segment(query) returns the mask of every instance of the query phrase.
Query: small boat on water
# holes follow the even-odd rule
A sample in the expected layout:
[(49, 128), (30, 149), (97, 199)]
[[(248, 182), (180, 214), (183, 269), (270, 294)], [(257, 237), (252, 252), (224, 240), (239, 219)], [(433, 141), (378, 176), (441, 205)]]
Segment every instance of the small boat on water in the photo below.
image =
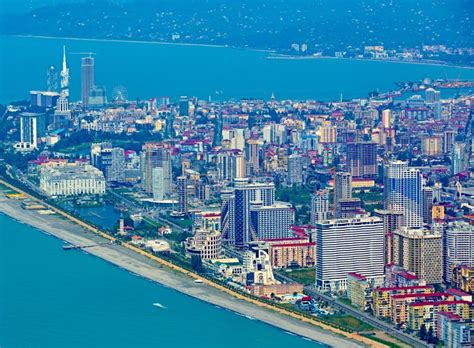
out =
[(161, 308), (167, 308), (165, 306), (157, 302), (152, 304), (154, 305), (153, 306)]
[(196, 279), (195, 278), (194, 283), (198, 284), (202, 284), (204, 282), (200, 279)]

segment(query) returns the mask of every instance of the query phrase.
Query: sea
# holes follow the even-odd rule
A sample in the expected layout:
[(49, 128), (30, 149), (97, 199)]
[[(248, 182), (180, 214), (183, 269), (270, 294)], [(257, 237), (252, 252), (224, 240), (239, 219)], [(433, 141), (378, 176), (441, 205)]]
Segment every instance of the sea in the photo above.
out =
[(29, 99), (29, 90), (45, 90), (47, 86), (47, 68), (52, 65), (61, 70), (63, 46), (66, 46), (68, 63), (70, 71), (70, 93), (72, 101), (80, 99), (81, 73), (81, 59), (90, 51), (95, 59), (95, 84), (106, 86), (109, 100), (119, 93), (125, 93), (129, 100), (166, 96), (175, 101), (182, 95), (207, 100), (221, 100), (251, 98), (269, 99), (273, 94), (278, 99), (316, 100), (327, 101), (365, 97), (372, 91), (385, 91), (394, 89), (396, 81), (417, 81), (425, 78), (438, 79), (474, 79), (474, 69), (455, 67), (390, 62), (324, 58), (314, 59), (273, 59), (270, 52), (234, 48), (139, 42), (85, 40), (0, 36), (0, 103)]
[(62, 251), (63, 241), (0, 213), (0, 347), (192, 347), (197, 348), (220, 347), (303, 347), (325, 347), (320, 344), (286, 332), (264, 323), (209, 304), (130, 273), (112, 264), (81, 251)]

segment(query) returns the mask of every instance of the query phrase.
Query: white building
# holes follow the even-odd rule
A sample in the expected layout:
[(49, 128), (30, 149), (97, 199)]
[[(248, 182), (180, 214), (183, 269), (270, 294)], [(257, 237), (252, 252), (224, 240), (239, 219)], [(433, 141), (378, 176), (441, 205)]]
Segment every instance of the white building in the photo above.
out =
[(377, 217), (366, 217), (354, 219), (336, 219), (320, 221), (316, 226), (316, 286), (323, 291), (347, 291), (347, 283), (348, 273), (355, 272), (362, 274), (376, 283), (383, 284), (384, 272), (384, 230), (383, 221)]
[(290, 229), (291, 225), (294, 225), (295, 219), (294, 209), (293, 209), (291, 204), (284, 202), (276, 202), (269, 206), (262, 205), (262, 202), (251, 202), (250, 212), (252, 228), (254, 229), (256, 234), (259, 239), (265, 239), (286, 238), (290, 237)]
[(419, 169), (409, 168), (407, 162), (399, 161), (393, 161), (388, 164), (386, 175), (385, 189), (386, 199), (386, 209), (403, 212), (404, 217), (403, 225), (409, 227), (421, 227), (423, 224), (423, 205), (422, 182), (422, 176)]
[(330, 212), (329, 195), (329, 190), (326, 189), (315, 192), (312, 196), (311, 199), (311, 216), (310, 221), (313, 226), (320, 221), (329, 219)]
[(105, 194), (106, 185), (104, 175), (99, 169), (87, 164), (68, 163), (61, 166), (40, 168), (40, 189), (44, 191), (48, 196), (64, 196), (87, 195), (100, 195)]
[(445, 268), (446, 272), (445, 277), (447, 282), (451, 281), (452, 270), (454, 266), (463, 264), (474, 268), (474, 227), (468, 223), (463, 221), (449, 222), (445, 230), (445, 239), (446, 251)]

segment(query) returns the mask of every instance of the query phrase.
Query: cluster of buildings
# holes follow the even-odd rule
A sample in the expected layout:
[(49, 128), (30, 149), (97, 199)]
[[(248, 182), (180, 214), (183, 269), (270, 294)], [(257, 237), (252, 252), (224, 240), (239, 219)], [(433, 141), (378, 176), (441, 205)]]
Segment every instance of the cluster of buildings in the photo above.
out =
[[(68, 86), (69, 72), (65, 59), (61, 76), (61, 94), (32, 92), (34, 105), (45, 112), (22, 111), (16, 118), (20, 141), (14, 145), (17, 151), (43, 149), (41, 157), (29, 163), (28, 174), (38, 177), (40, 189), (49, 196), (103, 195), (107, 188), (124, 187), (141, 196), (149, 209), (155, 211), (171, 207), (173, 218), (192, 220), (192, 236), (184, 242), (186, 255), (199, 257), (218, 274), (259, 296), (302, 290), (295, 284), (280, 284), (272, 271), (290, 268), (307, 268), (315, 271), (315, 287), (323, 292), (345, 293), (355, 306), (415, 331), (423, 325), (431, 327), (441, 339), (458, 340), (467, 337), (463, 329), (473, 323), (474, 261), (474, 192), (472, 124), (474, 101), (472, 96), (442, 98), (438, 81), (421, 81), (417, 88), (421, 93), (402, 100), (389, 93), (373, 98), (328, 103), (313, 101), (248, 100), (215, 102), (181, 96), (175, 104), (165, 97), (137, 103), (113, 104), (98, 108), (94, 106), (93, 57), (83, 58), (82, 103), (70, 107)], [(74, 132), (99, 132), (119, 141), (93, 142), (87, 154), (78, 153), (60, 160), (60, 151), (50, 151), (60, 137), (69, 137)], [(143, 139), (134, 149), (128, 148), (126, 139)]]

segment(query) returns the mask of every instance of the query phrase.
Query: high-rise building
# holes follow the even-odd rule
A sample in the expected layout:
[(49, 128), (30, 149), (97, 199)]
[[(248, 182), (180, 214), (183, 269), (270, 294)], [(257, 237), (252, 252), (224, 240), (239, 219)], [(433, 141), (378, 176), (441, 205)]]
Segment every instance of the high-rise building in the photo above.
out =
[(275, 202), (275, 187), (273, 183), (250, 183), (247, 178), (236, 178), (234, 182), (233, 186), (221, 191), (222, 204), (221, 211), (221, 228), (224, 239), (228, 244), (239, 247), (243, 247), (251, 241), (257, 239), (257, 234), (251, 222), (251, 202), (258, 202), (263, 206), (272, 206)]
[(157, 167), (163, 168), (163, 192), (164, 196), (169, 196), (171, 192), (172, 169), (170, 151), (168, 147), (163, 143), (145, 143), (142, 148), (141, 160), (142, 176), (142, 184), (146, 193), (151, 194), (153, 193), (153, 169)]
[(446, 154), (451, 153), (452, 149), (455, 139), (455, 133), (453, 130), (449, 129), (443, 132), (443, 153)]
[(357, 142), (353, 143), (347, 143), (347, 161), (346, 163), (348, 170), (354, 178), (374, 178), (378, 175), (377, 160), (377, 146), (375, 142)]
[(255, 173), (259, 171), (260, 169), (260, 154), (263, 143), (261, 140), (255, 139), (249, 139), (246, 141), (245, 158), (248, 166), (252, 168), (252, 172)]
[(468, 160), (466, 154), (466, 144), (464, 143), (454, 143), (453, 146), (452, 150), (451, 167), (451, 175), (455, 175), (466, 170), (468, 166)]
[(342, 199), (352, 199), (352, 177), (350, 173), (346, 172), (339, 172), (335, 174), (334, 191), (334, 198), (335, 204), (337, 207), (337, 202)]
[(293, 154), (288, 157), (288, 175), (287, 179), (288, 185), (301, 184), (303, 180), (303, 161), (301, 156), (297, 154)]
[(384, 272), (384, 233), (382, 220), (376, 216), (354, 219), (341, 219), (327, 220), (316, 223), (316, 286), (325, 291), (343, 291), (347, 289), (347, 280), (349, 272), (357, 272), (379, 284), (383, 284)]
[(91, 164), (102, 171), (105, 177), (107, 182), (125, 182), (125, 154), (124, 149), (117, 147), (112, 147), (112, 143), (108, 142), (102, 143), (95, 143), (91, 145)]
[(404, 218), (403, 224), (408, 227), (419, 227), (423, 225), (423, 206), (422, 183), (422, 176), (418, 169), (409, 168), (407, 162), (399, 161), (391, 161), (386, 168), (385, 189), (385, 209), (403, 212)]
[(425, 99), (426, 103), (430, 103), (439, 102), (440, 100), (440, 91), (436, 90), (432, 88), (429, 88), (425, 90)]
[(104, 86), (94, 86), (90, 89), (89, 93), (88, 106), (92, 108), (100, 108), (104, 107), (107, 103), (106, 90)]
[(382, 111), (382, 126), (384, 129), (388, 129), (391, 128), (392, 120), (392, 111), (389, 109), (387, 109)]
[(20, 147), (23, 149), (36, 149), (38, 146), (38, 138), (45, 135), (46, 127), (46, 116), (45, 114), (26, 112), (20, 113)]
[(179, 100), (179, 116), (189, 116), (189, 100), (187, 96), (181, 96)]
[(177, 208), (178, 213), (182, 214), (183, 215), (187, 215), (188, 211), (187, 184), (187, 180), (186, 176), (181, 176), (177, 177), (177, 184), (178, 206), (178, 210)]
[(158, 201), (163, 200), (165, 197), (164, 186), (164, 168), (162, 167), (156, 167), (152, 168), (152, 190), (153, 200)]
[(424, 228), (411, 228), (403, 227), (394, 232), (393, 239), (393, 263), (407, 270), (416, 274), (419, 278), (424, 280), (429, 284), (441, 283), (443, 274), (443, 258), (442, 235), (436, 231), (431, 231)]
[(259, 240), (260, 239), (267, 239), (286, 238), (290, 237), (290, 227), (295, 223), (295, 213), (291, 204), (284, 202), (275, 203), (269, 206), (264, 206), (261, 201), (257, 202), (252, 202), (250, 208), (250, 212), (252, 228), (255, 232)]
[(52, 92), (57, 92), (58, 87), (57, 80), (57, 72), (55, 66), (49, 66), (47, 70), (47, 91)]
[(242, 178), (246, 176), (245, 169), (245, 160), (243, 154), (238, 150), (226, 150), (218, 153), (216, 157), (217, 177), (219, 181), (227, 181), (229, 182), (236, 178)]
[(454, 222), (450, 222), (446, 227), (444, 235), (446, 240), (445, 245), (447, 249), (445, 263), (445, 278), (446, 282), (450, 283), (452, 278), (452, 272), (455, 266), (461, 265), (465, 265), (469, 267), (474, 267), (474, 226), (462, 221), (456, 221)]
[(89, 56), (90, 57), (83, 57), (81, 60), (81, 88), (82, 106), (85, 108), (89, 107), (89, 97), (91, 89), (94, 87), (94, 67), (95, 61), (93, 57)]
[(433, 223), (432, 222), (432, 217), (433, 197), (433, 189), (429, 187), (423, 187), (422, 191), (423, 195), (423, 219), (424, 223), (429, 224)]
[(384, 228), (385, 240), (385, 264), (389, 265), (393, 263), (393, 232), (398, 229), (402, 226), (403, 218), (403, 213), (401, 212), (389, 210), (376, 210), (374, 211), (374, 215), (382, 219)]
[(329, 190), (325, 189), (315, 192), (311, 197), (311, 216), (310, 221), (313, 226), (320, 221), (329, 219), (330, 215), (329, 191)]
[(424, 155), (429, 156), (440, 156), (442, 153), (442, 137), (440, 136), (435, 135), (431, 136), (427, 136), (422, 138), (422, 150)]

